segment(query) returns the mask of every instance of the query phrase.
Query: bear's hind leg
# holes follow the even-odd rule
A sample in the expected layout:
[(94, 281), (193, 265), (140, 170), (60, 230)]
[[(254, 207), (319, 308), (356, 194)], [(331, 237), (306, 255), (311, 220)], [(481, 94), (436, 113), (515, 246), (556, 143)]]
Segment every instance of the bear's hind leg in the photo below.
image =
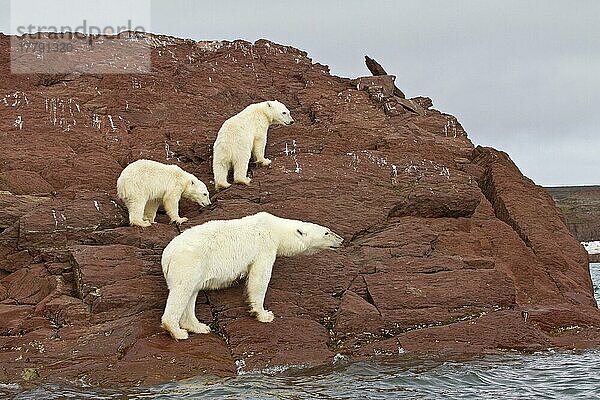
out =
[(144, 219), (151, 223), (155, 223), (155, 220), (156, 214), (161, 200), (155, 199), (148, 201), (145, 206), (144, 215)]
[(180, 326), (189, 332), (198, 333), (210, 333), (211, 330), (209, 326), (198, 321), (198, 320), (195, 314), (195, 306), (198, 293), (196, 291), (189, 301), (181, 319), (180, 320)]
[(215, 185), (215, 189), (218, 190), (227, 188), (232, 185), (227, 181), (227, 177), (229, 172), (229, 165), (225, 163), (215, 162), (213, 165), (213, 172)]
[(233, 173), (234, 182), (237, 183), (248, 185), (250, 184), (251, 180), (247, 175), (248, 167), (248, 163), (250, 158), (249, 156), (243, 159), (239, 159), (234, 160), (233, 164), (234, 174)]
[(251, 313), (256, 315), (257, 320), (261, 322), (271, 322), (274, 318), (274, 314), (270, 311), (264, 309), (264, 300), (270, 279), (273, 265), (274, 264), (276, 255), (272, 254), (273, 255), (264, 255), (253, 263), (249, 270), (247, 282), (247, 293), (248, 299), (251, 309)]
[(190, 300), (193, 296), (193, 288), (185, 286), (170, 288), (164, 312), (161, 319), (161, 325), (174, 339), (179, 340), (188, 339), (188, 332), (180, 327), (180, 321)]
[(150, 222), (144, 220), (144, 213), (145, 203), (138, 201), (127, 201), (126, 204), (129, 213), (129, 217), (130, 225), (135, 226), (145, 227), (152, 226)]

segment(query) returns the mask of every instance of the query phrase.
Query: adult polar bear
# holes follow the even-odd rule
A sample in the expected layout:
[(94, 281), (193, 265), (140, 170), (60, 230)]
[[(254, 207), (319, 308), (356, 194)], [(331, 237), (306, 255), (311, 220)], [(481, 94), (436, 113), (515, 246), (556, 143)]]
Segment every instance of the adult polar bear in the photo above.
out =
[(192, 174), (185, 171), (176, 165), (169, 165), (150, 160), (140, 159), (128, 165), (122, 172), (117, 181), (117, 193), (128, 209), (130, 224), (142, 227), (150, 226), (154, 221), (158, 208), (162, 204), (171, 221), (180, 224), (187, 221), (187, 218), (179, 216), (179, 199), (183, 197), (196, 202), (202, 206), (211, 205), (209, 193), (205, 184)]
[(296, 220), (280, 218), (265, 212), (262, 212), (239, 219), (227, 220), (213, 220), (187, 230), (176, 237), (167, 245), (162, 254), (162, 267), (169, 291), (165, 309), (161, 320), (163, 328), (169, 332), (174, 339), (188, 339), (188, 332), (201, 333), (210, 333), (210, 328), (196, 319), (195, 306), (198, 291), (216, 289), (227, 287), (238, 278), (247, 276), (247, 296), (251, 310), (260, 322), (271, 322), (274, 317), (273, 312), (264, 309), (264, 299), (270, 279), (273, 265), (277, 256), (291, 256), (301, 254), (312, 254), (324, 249), (334, 249), (342, 246), (343, 238), (324, 226)]
[(250, 157), (254, 155), (257, 165), (268, 166), (272, 161), (264, 157), (268, 127), (273, 124), (290, 125), (294, 123), (290, 113), (286, 106), (278, 101), (267, 101), (247, 106), (244, 110), (225, 121), (218, 133), (213, 149), (213, 171), (216, 190), (232, 186), (226, 181), (230, 168), (234, 170), (233, 178), (235, 183), (250, 184), (251, 179), (247, 177), (248, 164)]

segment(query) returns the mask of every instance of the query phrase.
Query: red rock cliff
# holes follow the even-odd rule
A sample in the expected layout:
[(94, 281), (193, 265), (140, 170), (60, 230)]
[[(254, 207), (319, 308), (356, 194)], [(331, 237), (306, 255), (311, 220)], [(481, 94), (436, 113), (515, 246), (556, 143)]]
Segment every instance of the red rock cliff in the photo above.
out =
[[(195, 42), (163, 37), (139, 36), (151, 50), (153, 71), (143, 75), (11, 75), (7, 35), (0, 38), (0, 313), (0, 381), (77, 379), (100, 384), (147, 384), (210, 373), (221, 375), (283, 364), (312, 365), (329, 362), (337, 352), (359, 358), (406, 352), (464, 353), (477, 354), (508, 349), (532, 351), (556, 347), (587, 347), (599, 343), (600, 314), (593, 298), (586, 253), (570, 233), (548, 193), (523, 176), (506, 154), (489, 148), (474, 147), (456, 118), (433, 109), (430, 99), (395, 96), (392, 76), (378, 76), (352, 80), (331, 76), (326, 66), (315, 64), (302, 51), (268, 42)], [(235, 187), (214, 196), (216, 207), (205, 211), (183, 200), (181, 213), (191, 219), (182, 229), (213, 219), (235, 218), (262, 210), (284, 217), (307, 220), (328, 226), (346, 238), (347, 246), (341, 251), (277, 260), (265, 304), (277, 315), (273, 324), (263, 324), (249, 317), (240, 286), (200, 295), (197, 308), (199, 319), (210, 323), (215, 333), (175, 342), (158, 326), (167, 293), (160, 266), (161, 250), (179, 231), (161, 214), (159, 224), (143, 230), (127, 226), (127, 214), (116, 197), (115, 181), (124, 166), (141, 157), (179, 165), (211, 186), (211, 147), (221, 123), (250, 103), (275, 98), (288, 105), (297, 123), (292, 127), (270, 129), (267, 156), (273, 160), (271, 168), (251, 168), (253, 180), (251, 187)]]

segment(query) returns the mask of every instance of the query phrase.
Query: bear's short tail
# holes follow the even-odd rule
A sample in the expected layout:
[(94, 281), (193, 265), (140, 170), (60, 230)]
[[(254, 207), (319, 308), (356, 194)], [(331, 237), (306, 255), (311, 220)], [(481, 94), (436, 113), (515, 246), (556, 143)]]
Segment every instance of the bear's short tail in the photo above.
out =
[(124, 200), (128, 197), (127, 194), (126, 186), (122, 178), (123, 177), (119, 177), (117, 181), (117, 193), (118, 197), (122, 200)]
[(165, 263), (162, 267), (164, 277), (167, 281), (169, 269), (170, 264), (170, 260), (169, 262)]

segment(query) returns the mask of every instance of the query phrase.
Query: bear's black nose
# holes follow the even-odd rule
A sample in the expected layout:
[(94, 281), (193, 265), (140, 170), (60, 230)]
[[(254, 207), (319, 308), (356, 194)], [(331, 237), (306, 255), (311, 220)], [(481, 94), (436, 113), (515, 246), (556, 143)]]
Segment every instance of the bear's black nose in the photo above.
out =
[(294, 124), (295, 121), (293, 120), (289, 122), (288, 125), (290, 125)]

